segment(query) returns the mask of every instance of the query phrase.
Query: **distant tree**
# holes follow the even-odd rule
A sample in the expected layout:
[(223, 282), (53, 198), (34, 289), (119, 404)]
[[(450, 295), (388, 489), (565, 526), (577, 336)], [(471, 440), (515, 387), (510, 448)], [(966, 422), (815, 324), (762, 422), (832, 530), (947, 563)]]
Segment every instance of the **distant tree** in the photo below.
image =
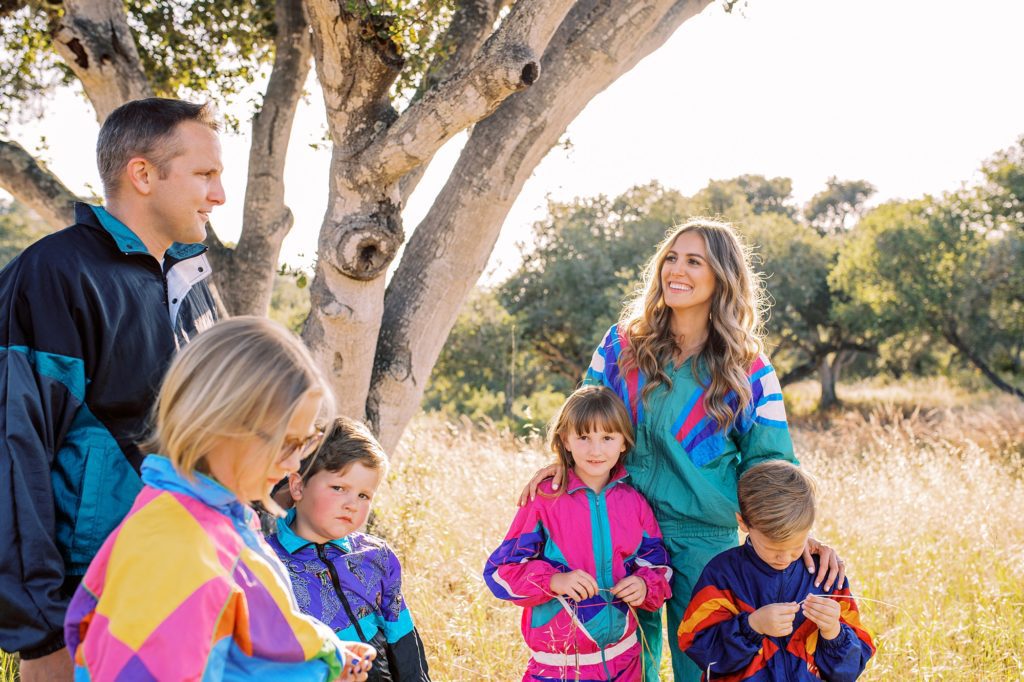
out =
[(535, 224), (530, 246), (523, 251), (523, 264), (497, 289), (500, 300), (516, 321), (521, 337), (542, 359), (549, 371), (574, 384), (580, 379), (601, 336), (618, 317), (625, 299), (639, 284), (641, 269), (668, 228), (690, 216), (695, 205), (678, 193), (653, 184), (633, 188), (614, 200), (603, 196), (571, 202), (549, 204), (549, 217)]
[(929, 332), (945, 340), (999, 389), (1024, 399), (1024, 391), (1001, 378), (992, 362), (1002, 352), (1019, 353), (1022, 324), (1021, 306), (1024, 301), (1024, 277), (1019, 276), (1024, 263), (1020, 237), (1014, 232), (990, 229), (985, 223), (969, 219), (976, 206), (965, 206), (962, 198), (950, 196), (942, 200), (927, 197), (918, 201), (886, 203), (867, 214), (847, 241), (829, 283), (846, 293), (854, 304), (866, 307), (874, 314), (880, 330), (902, 326)]
[(827, 180), (826, 189), (814, 195), (805, 208), (804, 217), (820, 234), (838, 234), (849, 229), (863, 216), (866, 209), (865, 202), (877, 191), (872, 184), (864, 180), (840, 181), (833, 175)]
[(792, 182), (790, 178), (778, 177), (769, 179), (762, 175), (752, 175), (748, 174), (725, 180), (713, 180), (694, 197), (694, 201), (703, 208), (701, 212), (714, 216), (722, 216), (737, 221), (742, 221), (749, 215), (779, 214), (792, 218), (796, 216), (797, 210), (792, 197)]
[(5, 202), (0, 199), (0, 267), (4, 266), (30, 244), (50, 231), (49, 226), (40, 218), (16, 201)]

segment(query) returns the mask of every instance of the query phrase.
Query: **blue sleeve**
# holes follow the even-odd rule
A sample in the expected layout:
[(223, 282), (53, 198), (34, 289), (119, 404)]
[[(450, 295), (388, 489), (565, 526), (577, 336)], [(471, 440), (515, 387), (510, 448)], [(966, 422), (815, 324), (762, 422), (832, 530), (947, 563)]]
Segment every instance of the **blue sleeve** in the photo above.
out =
[(74, 315), (58, 281), (19, 257), (0, 273), (0, 445), (0, 537), (4, 538), (0, 555), (0, 650), (20, 652), (23, 658), (35, 658), (63, 648), (63, 622), (69, 598), (64, 592), (65, 564), (56, 542), (56, 513), (51, 473), (54, 457), (84, 400), (87, 373), (82, 358), (82, 343)]
[(402, 594), (401, 566), (397, 557), (389, 547), (385, 546), (389, 570), (382, 594), (381, 608), (384, 615), (384, 630), (387, 642), (388, 667), (395, 682), (429, 682), (428, 666), (422, 641), (415, 627), (409, 610)]
[(703, 671), (711, 670), (712, 675), (737, 672), (742, 670), (749, 665), (763, 645), (763, 636), (752, 629), (748, 622), (749, 613), (742, 613), (711, 624), (706, 623), (695, 632), (691, 641), (684, 651)]
[(820, 636), (818, 640), (818, 646), (814, 654), (815, 661), (822, 673), (823, 679), (833, 680), (837, 682), (854, 681), (860, 676), (873, 652), (868, 643), (860, 639), (852, 628), (844, 623), (840, 623), (841, 633), (833, 640), (827, 640)]

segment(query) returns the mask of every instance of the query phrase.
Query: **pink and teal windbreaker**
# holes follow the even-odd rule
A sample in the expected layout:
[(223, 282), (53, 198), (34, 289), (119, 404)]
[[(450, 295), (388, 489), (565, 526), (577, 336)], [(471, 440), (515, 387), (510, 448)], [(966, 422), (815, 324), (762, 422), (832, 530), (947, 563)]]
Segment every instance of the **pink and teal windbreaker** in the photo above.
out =
[[(524, 607), (522, 631), (532, 655), (524, 680), (568, 679), (593, 680), (640, 680), (640, 648), (637, 620), (626, 603), (615, 598), (608, 590), (628, 575), (638, 575), (647, 585), (647, 595), (640, 609), (657, 610), (671, 594), (668, 555), (652, 511), (642, 496), (625, 481), (628, 476), (621, 465), (612, 471), (612, 478), (600, 493), (593, 492), (570, 469), (565, 494), (554, 494), (549, 480), (541, 484), (536, 498), (518, 511), (504, 541), (490, 556), (484, 570), (484, 580), (495, 595)], [(549, 587), (552, 575), (580, 569), (596, 577), (600, 594), (579, 603), (551, 593)]]
[(151, 455), (143, 461), (142, 472), (143, 487), (125, 520), (109, 536), (90, 565), (67, 610), (64, 637), (75, 664), (75, 682), (91, 680), (325, 680), (340, 677), (344, 648), (329, 627), (299, 612), (285, 568), (252, 526), (254, 513), (218, 482), (197, 473), (192, 481), (178, 473), (166, 457)]

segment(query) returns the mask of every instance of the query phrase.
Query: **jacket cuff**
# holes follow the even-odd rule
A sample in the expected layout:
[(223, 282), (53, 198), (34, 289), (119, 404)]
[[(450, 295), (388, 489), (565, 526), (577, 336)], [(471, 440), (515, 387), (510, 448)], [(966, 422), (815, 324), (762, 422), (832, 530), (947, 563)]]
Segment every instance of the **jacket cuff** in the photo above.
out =
[(746, 641), (752, 645), (761, 645), (764, 635), (756, 631), (750, 626), (748, 621), (749, 617), (749, 613), (741, 613), (738, 617), (738, 630), (740, 634)]
[(850, 638), (854, 636), (852, 629), (843, 623), (840, 623), (840, 633), (832, 640), (827, 639), (819, 634), (818, 640), (819, 644), (825, 652), (832, 653), (846, 649), (850, 644)]
[(26, 660), (31, 660), (41, 658), (65, 648), (66, 645), (63, 632), (51, 634), (41, 645), (30, 648), (23, 648), (18, 652), (21, 659)]

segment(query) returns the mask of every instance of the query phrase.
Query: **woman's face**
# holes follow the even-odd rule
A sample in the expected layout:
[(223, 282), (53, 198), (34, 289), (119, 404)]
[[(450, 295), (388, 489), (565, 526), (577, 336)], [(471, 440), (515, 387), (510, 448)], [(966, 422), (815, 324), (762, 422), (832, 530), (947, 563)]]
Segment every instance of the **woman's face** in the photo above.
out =
[(263, 437), (255, 432), (250, 436), (232, 439), (218, 438), (206, 458), (211, 476), (234, 493), (243, 503), (262, 499), (278, 481), (297, 470), (303, 453), (295, 444), (306, 440), (316, 433), (315, 422), (321, 407), (322, 396), (321, 392), (309, 391), (301, 398), (288, 423), (281, 453), (274, 453), (274, 462), (268, 474), (266, 470), (266, 452), (267, 444)]
[(666, 306), (676, 312), (691, 311), (701, 312), (705, 320), (709, 311), (716, 284), (715, 277), (707, 258), (707, 252), (704, 238), (694, 230), (679, 235), (671, 247), (662, 265), (660, 274), (663, 300)]

